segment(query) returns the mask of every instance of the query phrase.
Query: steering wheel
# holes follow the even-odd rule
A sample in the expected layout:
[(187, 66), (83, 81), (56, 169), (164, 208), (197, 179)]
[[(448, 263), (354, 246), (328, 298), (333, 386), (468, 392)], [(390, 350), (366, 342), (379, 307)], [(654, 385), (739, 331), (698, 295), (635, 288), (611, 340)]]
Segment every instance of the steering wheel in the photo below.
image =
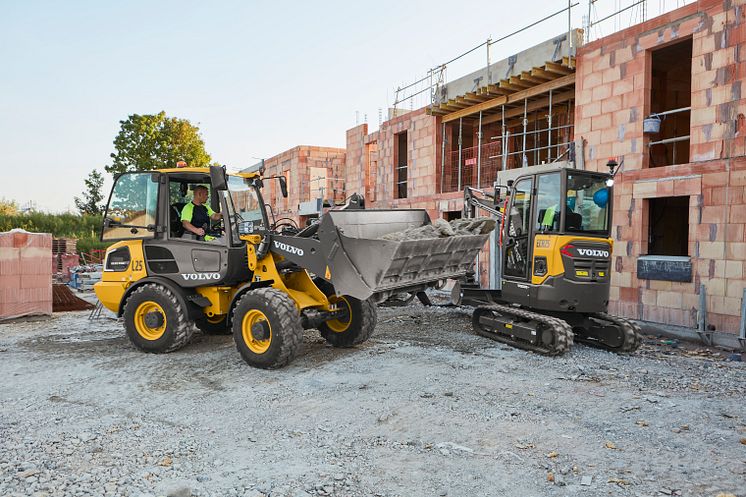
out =
[(283, 226), (287, 226), (297, 231), (299, 231), (298, 225), (294, 219), (290, 218), (279, 218), (273, 225), (271, 229), (273, 231), (278, 231), (278, 227)]

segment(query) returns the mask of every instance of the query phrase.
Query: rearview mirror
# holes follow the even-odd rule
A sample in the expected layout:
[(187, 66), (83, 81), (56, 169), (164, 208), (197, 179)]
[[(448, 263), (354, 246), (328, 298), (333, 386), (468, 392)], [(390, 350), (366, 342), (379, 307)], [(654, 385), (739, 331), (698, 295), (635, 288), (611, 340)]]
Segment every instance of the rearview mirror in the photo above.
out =
[(280, 184), (281, 192), (284, 198), (288, 198), (287, 182), (285, 177), (283, 176), (279, 176), (278, 178), (280, 182)]
[(223, 191), (228, 189), (227, 185), (227, 181), (226, 174), (224, 167), (220, 166), (210, 166), (210, 175), (212, 187), (216, 190)]

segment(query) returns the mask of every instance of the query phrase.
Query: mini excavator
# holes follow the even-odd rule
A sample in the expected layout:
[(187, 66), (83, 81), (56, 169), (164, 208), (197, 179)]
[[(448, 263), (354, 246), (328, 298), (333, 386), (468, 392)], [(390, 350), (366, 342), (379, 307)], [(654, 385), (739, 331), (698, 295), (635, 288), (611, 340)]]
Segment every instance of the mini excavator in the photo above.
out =
[(451, 294), (455, 303), (475, 306), (472, 322), (476, 333), (501, 342), (547, 355), (562, 355), (576, 341), (618, 352), (634, 352), (641, 343), (640, 329), (634, 322), (607, 314), (613, 241), (610, 235), (614, 176), (617, 163), (611, 160), (608, 174), (575, 169), (570, 162), (540, 165), (499, 172), (493, 192), (467, 187), (464, 193), (464, 217), (475, 217), (479, 211), (496, 217), (500, 227), (493, 233), (494, 260), (490, 288), (482, 288), (474, 278), (456, 283)]

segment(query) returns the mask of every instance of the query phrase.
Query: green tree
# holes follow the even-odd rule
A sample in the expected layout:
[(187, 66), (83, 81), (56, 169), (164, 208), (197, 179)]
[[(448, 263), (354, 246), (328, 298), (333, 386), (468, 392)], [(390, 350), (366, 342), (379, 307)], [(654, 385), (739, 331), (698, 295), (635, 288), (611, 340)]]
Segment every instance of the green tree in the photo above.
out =
[(185, 119), (169, 117), (163, 111), (154, 115), (130, 115), (126, 121), (120, 121), (120, 130), (114, 141), (116, 152), (111, 154), (113, 162), (105, 168), (108, 173), (116, 174), (131, 171), (144, 171), (167, 167), (174, 167), (178, 161), (186, 161), (189, 166), (198, 167), (211, 165), (211, 156), (207, 154), (198, 128)]
[(0, 198), (0, 216), (13, 216), (18, 215), (18, 206), (16, 202), (12, 200), (7, 200), (4, 198)]
[(83, 193), (83, 198), (75, 197), (74, 200), (77, 208), (81, 214), (85, 214), (98, 215), (103, 213), (105, 207), (102, 203), (103, 197), (102, 190), (104, 179), (101, 173), (94, 169), (84, 181), (86, 189)]

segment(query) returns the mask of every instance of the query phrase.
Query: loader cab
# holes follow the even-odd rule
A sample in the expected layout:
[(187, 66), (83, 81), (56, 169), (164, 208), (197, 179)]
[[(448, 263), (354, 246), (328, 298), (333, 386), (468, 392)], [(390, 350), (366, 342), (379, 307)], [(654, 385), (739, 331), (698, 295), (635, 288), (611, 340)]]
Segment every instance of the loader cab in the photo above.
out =
[[(234, 181), (228, 180), (228, 190), (216, 189), (208, 168), (184, 168), (144, 172), (125, 173), (116, 178), (106, 210), (101, 236), (102, 241), (128, 241), (126, 251), (143, 255), (132, 268), (140, 266), (150, 275), (172, 280), (183, 287), (195, 287), (207, 285), (228, 285), (249, 279), (250, 275), (244, 260), (246, 253), (245, 243), (238, 236), (237, 221), (245, 215), (252, 216), (254, 226), (259, 229), (267, 223), (257, 185), (236, 177)], [(215, 239), (206, 240), (183, 229), (181, 215), (186, 205), (191, 202), (197, 187), (207, 187), (210, 210), (224, 214), (221, 221), (211, 221), (206, 231)], [(128, 246), (141, 242), (141, 248)]]
[[(611, 189), (606, 185), (609, 175), (566, 168), (519, 176), (512, 182), (503, 235), (503, 257), (502, 262), (503, 292), (520, 303), (530, 306), (531, 290), (529, 284), (543, 282), (552, 272), (557, 273), (556, 265), (561, 265), (562, 259), (555, 255), (572, 239), (584, 240), (592, 247), (597, 239), (599, 246), (609, 247), (608, 243), (611, 215)], [(608, 272), (603, 272), (604, 277), (608, 277)]]

